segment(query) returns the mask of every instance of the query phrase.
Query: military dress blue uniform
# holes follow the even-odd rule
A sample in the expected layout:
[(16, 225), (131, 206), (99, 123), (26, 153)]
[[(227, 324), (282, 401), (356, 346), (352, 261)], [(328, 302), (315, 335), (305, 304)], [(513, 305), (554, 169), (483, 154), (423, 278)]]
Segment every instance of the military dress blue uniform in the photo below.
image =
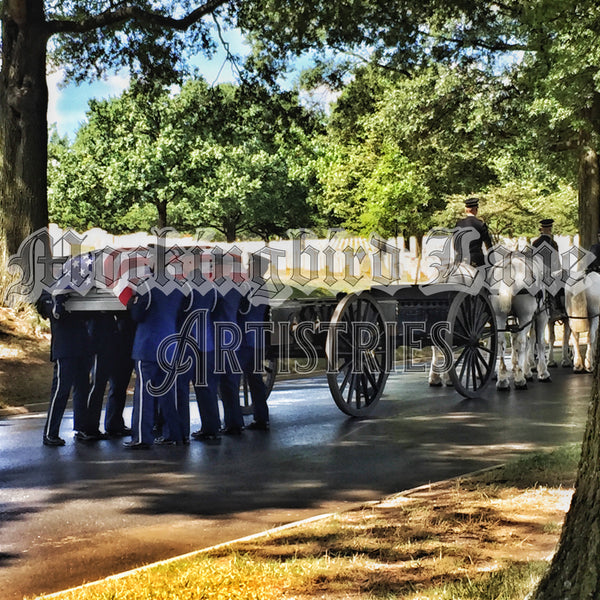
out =
[[(176, 444), (182, 443), (184, 439), (183, 425), (175, 405), (175, 382), (166, 390), (160, 393), (153, 392), (148, 386), (159, 387), (168, 375), (159, 364), (158, 351), (162, 341), (171, 336), (177, 334), (184, 297), (181, 291), (175, 290), (168, 294), (157, 287), (152, 287), (148, 292), (134, 296), (128, 305), (133, 320), (137, 323), (132, 352), (136, 374), (132, 423), (132, 440), (124, 446), (131, 448), (145, 448), (154, 443), (153, 431), (156, 402), (164, 420), (164, 441)], [(173, 357), (173, 348), (163, 357), (169, 362)]]
[(189, 289), (188, 303), (184, 314), (184, 322), (190, 324), (192, 328), (189, 332), (193, 337), (192, 343), (196, 342), (195, 350), (186, 344), (185, 353), (185, 359), (190, 359), (191, 365), (189, 370), (179, 376), (177, 382), (177, 405), (183, 420), (187, 417), (187, 423), (183, 423), (189, 429), (189, 387), (193, 384), (201, 422), (201, 429), (192, 434), (193, 438), (205, 441), (218, 440), (220, 427), (220, 419), (217, 390), (218, 380), (214, 372), (214, 334), (213, 313), (217, 300), (217, 292), (213, 285), (206, 280), (200, 287), (191, 283)]
[(116, 328), (112, 343), (113, 349), (112, 353), (113, 359), (111, 372), (109, 378), (109, 388), (106, 405), (104, 427), (109, 436), (129, 435), (131, 431), (124, 421), (123, 414), (126, 403), (127, 393), (134, 366), (132, 358), (132, 351), (135, 332), (135, 324), (127, 311), (116, 312)]
[[(238, 323), (243, 333), (239, 353), (240, 363), (251, 394), (253, 413), (253, 422), (249, 424), (248, 428), (266, 431), (269, 427), (269, 412), (267, 402), (268, 393), (262, 374), (257, 368), (261, 365), (256, 364), (256, 356), (264, 356), (267, 331), (265, 325), (267, 321), (268, 308), (266, 304), (257, 302), (246, 296), (241, 303), (238, 316)], [(257, 325), (252, 326), (253, 322)]]
[[(485, 256), (483, 252), (483, 244), (489, 251), (493, 244), (487, 225), (474, 214), (470, 214), (456, 222), (456, 228), (463, 229), (471, 229), (474, 233), (474, 238), (469, 241), (468, 252), (467, 262), (475, 267), (485, 266)], [(465, 208), (472, 210), (478, 210), (479, 198), (468, 198), (465, 202)], [(460, 255), (462, 255), (461, 249), (455, 247), (455, 251)], [(459, 241), (457, 237), (455, 244)]]
[(123, 411), (125, 406), (127, 390), (133, 369), (131, 354), (135, 327), (130, 315), (125, 311), (120, 312), (96, 312), (91, 314), (90, 323), (90, 330), (94, 352), (91, 371), (91, 385), (88, 400), (88, 422), (85, 431), (91, 438), (100, 439), (99, 425), (106, 387), (109, 386), (104, 423), (106, 433), (110, 436), (122, 436), (130, 433), (123, 420)]
[[(217, 346), (215, 350), (220, 356), (216, 363), (222, 372), (216, 374), (219, 394), (223, 403), (224, 417), (224, 427), (222, 431), (227, 434), (240, 434), (244, 427), (244, 420), (239, 398), (239, 392), (242, 370), (239, 356), (242, 340), (241, 330), (238, 322), (243, 295), (243, 291), (234, 284), (228, 289), (220, 290), (214, 312), (214, 322), (224, 327), (216, 337)], [(231, 345), (232, 350), (228, 350), (223, 344), (225, 333), (228, 329), (233, 333), (237, 331), (241, 333), (238, 340), (232, 340)]]
[(68, 295), (64, 294), (54, 296), (44, 291), (37, 303), (38, 310), (43, 317), (50, 319), (51, 331), (51, 359), (54, 363), (54, 368), (50, 402), (44, 430), (43, 443), (49, 446), (62, 446), (65, 442), (59, 435), (61, 423), (71, 390), (73, 390), (73, 403), (74, 429), (79, 432), (84, 428), (87, 415), (87, 402), (89, 387), (89, 372), (92, 351), (86, 312), (68, 312), (63, 305)]

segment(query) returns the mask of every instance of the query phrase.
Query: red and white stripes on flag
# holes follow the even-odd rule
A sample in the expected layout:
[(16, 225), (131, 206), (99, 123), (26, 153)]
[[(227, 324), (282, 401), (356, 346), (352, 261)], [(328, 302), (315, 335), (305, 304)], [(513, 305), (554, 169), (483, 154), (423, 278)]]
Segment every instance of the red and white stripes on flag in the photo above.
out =
[(151, 273), (149, 265), (148, 251), (144, 248), (135, 248), (137, 249), (114, 250), (109, 253), (103, 253), (103, 269), (106, 287), (112, 291), (122, 304), (126, 306), (128, 302), (135, 293), (142, 282), (148, 278)]

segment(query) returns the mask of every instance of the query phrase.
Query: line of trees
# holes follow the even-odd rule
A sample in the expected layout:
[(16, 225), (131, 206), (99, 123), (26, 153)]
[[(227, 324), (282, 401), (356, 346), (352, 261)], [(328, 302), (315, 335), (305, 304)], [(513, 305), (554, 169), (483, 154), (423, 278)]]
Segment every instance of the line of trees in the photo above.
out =
[[(482, 213), (493, 231), (508, 236), (537, 234), (539, 218), (552, 215), (561, 234), (576, 233), (577, 213), (574, 160), (563, 163), (525, 140), (525, 122), (509, 129), (502, 124), (526, 115), (527, 103), (503, 105), (498, 99), (506, 90), (495, 74), (432, 63), (407, 74), (386, 72), (376, 65), (354, 67), (330, 112), (303, 107), (298, 91), (274, 91), (256, 83), (227, 84), (211, 87), (201, 78), (188, 79), (177, 93), (160, 84), (136, 82), (118, 98), (90, 102), (87, 120), (72, 143), (55, 135), (50, 140), (49, 208), (52, 221), (81, 231), (96, 226), (117, 233), (170, 226), (181, 232), (202, 232), (211, 227), (230, 243), (241, 236), (268, 240), (294, 229), (343, 227), (356, 234), (420, 236), (435, 225), (452, 226), (462, 210), (462, 201), (467, 194), (481, 194), (485, 199)], [(306, 73), (306, 80), (314, 82), (314, 73)]]

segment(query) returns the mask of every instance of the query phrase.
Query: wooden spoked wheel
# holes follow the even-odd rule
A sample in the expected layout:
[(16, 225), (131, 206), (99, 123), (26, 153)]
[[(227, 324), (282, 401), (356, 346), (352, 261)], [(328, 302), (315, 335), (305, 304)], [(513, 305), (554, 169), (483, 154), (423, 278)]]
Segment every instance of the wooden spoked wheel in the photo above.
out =
[(369, 414), (379, 400), (383, 392), (389, 370), (388, 363), (385, 320), (376, 300), (366, 292), (358, 294), (349, 294), (339, 302), (331, 318), (331, 325), (326, 339), (327, 377), (330, 391), (337, 406), (345, 413), (351, 416), (363, 416)]
[(494, 311), (487, 296), (483, 294), (472, 295), (460, 291), (451, 303), (448, 315), (449, 329), (446, 336), (447, 345), (452, 350), (452, 364), (449, 370), (449, 375), (458, 393), (469, 398), (478, 398), (493, 378), (496, 363), (497, 349), (497, 329)]

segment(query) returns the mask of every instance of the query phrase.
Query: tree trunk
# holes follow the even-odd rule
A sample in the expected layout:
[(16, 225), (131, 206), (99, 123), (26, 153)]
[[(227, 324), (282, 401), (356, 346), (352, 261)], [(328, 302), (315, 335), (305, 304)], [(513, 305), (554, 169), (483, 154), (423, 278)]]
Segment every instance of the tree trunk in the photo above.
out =
[(167, 201), (159, 201), (156, 203), (157, 213), (157, 227), (162, 230), (168, 226), (167, 217), (168, 214), (167, 209)]
[(15, 253), (23, 239), (35, 230), (48, 225), (47, 190), (47, 148), (48, 144), (47, 119), (48, 91), (46, 81), (46, 47), (48, 36), (46, 29), (42, 0), (4, 0), (2, 7), (3, 12), (2, 33), (2, 66), (0, 74), (0, 260), (2, 265), (6, 264), (7, 255)]
[(580, 145), (578, 194), (579, 198), (579, 221), (578, 226), (580, 238), (580, 245), (584, 248), (589, 249), (593, 243), (597, 243), (597, 233), (600, 227), (600, 183), (598, 153), (588, 139), (584, 139)]
[(600, 462), (600, 372), (597, 365), (594, 372), (591, 397), (576, 484), (576, 490), (562, 532), (557, 551), (553, 559), (549, 570), (541, 582), (534, 596), (534, 600), (595, 600), (600, 598), (600, 478), (597, 473)]

